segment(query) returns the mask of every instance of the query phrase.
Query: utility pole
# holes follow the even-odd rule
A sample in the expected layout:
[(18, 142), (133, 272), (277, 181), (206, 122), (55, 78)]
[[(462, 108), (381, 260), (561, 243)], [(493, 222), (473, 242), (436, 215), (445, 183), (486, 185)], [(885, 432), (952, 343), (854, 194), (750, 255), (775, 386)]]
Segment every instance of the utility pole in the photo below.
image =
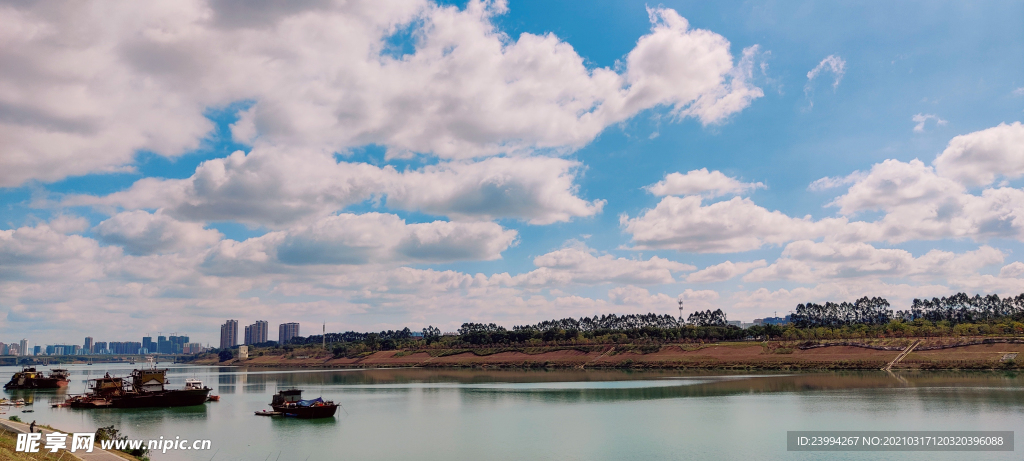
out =
[(326, 341), (325, 326), (325, 322), (323, 323), (322, 336), (322, 346), (326, 351)]
[(681, 296), (678, 300), (679, 310), (679, 320), (681, 324), (683, 321), (683, 311), (684, 307), (683, 306), (684, 302), (682, 298)]

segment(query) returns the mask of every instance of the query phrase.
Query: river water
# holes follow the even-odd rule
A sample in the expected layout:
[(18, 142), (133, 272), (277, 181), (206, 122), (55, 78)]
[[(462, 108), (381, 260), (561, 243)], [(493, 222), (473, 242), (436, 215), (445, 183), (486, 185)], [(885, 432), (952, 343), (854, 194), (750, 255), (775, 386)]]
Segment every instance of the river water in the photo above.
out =
[[(746, 374), (715, 372), (647, 371), (378, 369), (374, 370), (283, 370), (169, 365), (170, 388), (181, 388), (188, 377), (200, 378), (222, 399), (192, 408), (83, 410), (49, 407), (49, 403), (86, 390), (87, 380), (108, 372), (119, 377), (129, 374), (131, 365), (71, 365), (72, 379), (67, 391), (6, 391), (6, 397), (33, 399), (32, 414), (8, 408), (2, 418), (14, 415), (68, 431), (92, 431), (101, 426), (114, 425), (129, 437), (142, 439), (175, 438), (212, 440), (209, 451), (171, 451), (153, 454), (153, 460), (448, 460), (801, 460), (824, 459), (869, 460), (1022, 459), (1024, 440), (1017, 440), (1017, 452), (960, 453), (924, 452), (787, 452), (786, 431), (807, 430), (1024, 430), (1024, 374), (1013, 372), (887, 372), (771, 373)], [(267, 408), (274, 392), (293, 387), (302, 389), (304, 398), (322, 397), (343, 404), (334, 419), (310, 420), (255, 416), (252, 412)], [(0, 367), (0, 378), (5, 382), (18, 368)]]

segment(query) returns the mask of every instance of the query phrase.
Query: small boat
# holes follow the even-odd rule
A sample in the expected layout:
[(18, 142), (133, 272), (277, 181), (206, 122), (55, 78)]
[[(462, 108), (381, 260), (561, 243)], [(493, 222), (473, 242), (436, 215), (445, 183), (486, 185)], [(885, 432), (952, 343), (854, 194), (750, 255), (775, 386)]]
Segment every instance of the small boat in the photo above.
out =
[(279, 412), (285, 415), (303, 419), (326, 418), (335, 416), (338, 405), (331, 401), (325, 401), (321, 398), (306, 400), (301, 399), (301, 390), (297, 389), (290, 389), (280, 391), (272, 398), (271, 406), (275, 412)]
[(255, 411), (255, 415), (262, 416), (278, 416), (283, 414), (281, 412), (266, 410)]
[(218, 395), (211, 395), (208, 397), (208, 401), (212, 402), (216, 402), (220, 400), (220, 396)]
[(32, 413), (35, 411), (31, 409), (26, 409), (28, 410), (23, 410), (22, 413)]
[(69, 382), (69, 372), (64, 369), (52, 369), (48, 376), (34, 367), (24, 367), (22, 371), (15, 373), (9, 382), (5, 384), (4, 389), (53, 389), (67, 386)]

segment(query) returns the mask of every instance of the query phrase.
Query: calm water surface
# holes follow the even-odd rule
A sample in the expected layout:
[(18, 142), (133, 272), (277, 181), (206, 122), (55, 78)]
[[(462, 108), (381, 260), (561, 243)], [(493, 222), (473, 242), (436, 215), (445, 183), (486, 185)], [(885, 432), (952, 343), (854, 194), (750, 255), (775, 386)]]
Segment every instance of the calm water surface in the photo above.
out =
[[(1009, 372), (852, 372), (780, 374), (732, 374), (717, 372), (529, 371), (391, 369), (385, 370), (276, 370), (227, 367), (170, 366), (169, 378), (174, 389), (182, 387), (186, 378), (199, 377), (221, 397), (221, 401), (193, 407), (171, 409), (85, 410), (49, 407), (49, 403), (86, 389), (87, 380), (109, 372), (120, 377), (129, 374), (131, 365), (99, 364), (69, 366), (73, 376), (68, 391), (7, 391), (5, 396), (34, 399), (33, 414), (8, 409), (4, 418), (14, 414), (68, 431), (91, 431), (100, 426), (115, 425), (132, 438), (212, 439), (211, 451), (154, 453), (153, 460), (305, 460), (334, 459), (373, 460), (650, 460), (665, 459), (810, 460), (814, 459), (885, 460), (1021, 459), (1024, 446), (1024, 374)], [(930, 452), (814, 453), (785, 451), (787, 430), (1016, 430), (1018, 449), (1012, 453), (946, 453)], [(278, 389), (302, 388), (304, 398), (325, 397), (343, 405), (334, 419), (314, 420), (254, 416), (252, 412), (266, 408)], [(0, 378), (6, 382), (19, 367), (0, 367)]]

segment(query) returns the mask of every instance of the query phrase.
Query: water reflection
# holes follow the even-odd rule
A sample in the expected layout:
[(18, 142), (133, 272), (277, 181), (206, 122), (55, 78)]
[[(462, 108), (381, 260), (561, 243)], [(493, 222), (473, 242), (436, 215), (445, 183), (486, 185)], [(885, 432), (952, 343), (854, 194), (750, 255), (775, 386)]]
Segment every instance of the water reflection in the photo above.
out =
[(890, 376), (882, 372), (866, 372), (855, 372), (738, 377), (723, 376), (716, 379), (697, 381), (675, 380), (679, 385), (667, 386), (569, 386), (565, 388), (526, 386), (494, 387), (465, 387), (462, 392), (468, 394), (515, 394), (519, 399), (567, 403), (598, 401), (616, 401), (728, 396), (750, 394), (805, 393), (831, 391), (855, 391), (859, 394), (868, 393), (881, 400), (888, 395), (904, 399), (906, 393), (876, 392), (897, 389), (905, 389), (915, 394), (917, 398), (954, 401), (961, 405), (979, 405), (983, 403), (1018, 407), (1024, 405), (1024, 381), (1017, 373), (960, 373), (956, 372), (918, 373)]
[(112, 424), (119, 427), (127, 427), (161, 425), (169, 423), (200, 423), (208, 419), (210, 408), (206, 405), (196, 405), (198, 406), (163, 408), (123, 409), (65, 409), (71, 415), (81, 417), (91, 421), (95, 427), (107, 426)]

